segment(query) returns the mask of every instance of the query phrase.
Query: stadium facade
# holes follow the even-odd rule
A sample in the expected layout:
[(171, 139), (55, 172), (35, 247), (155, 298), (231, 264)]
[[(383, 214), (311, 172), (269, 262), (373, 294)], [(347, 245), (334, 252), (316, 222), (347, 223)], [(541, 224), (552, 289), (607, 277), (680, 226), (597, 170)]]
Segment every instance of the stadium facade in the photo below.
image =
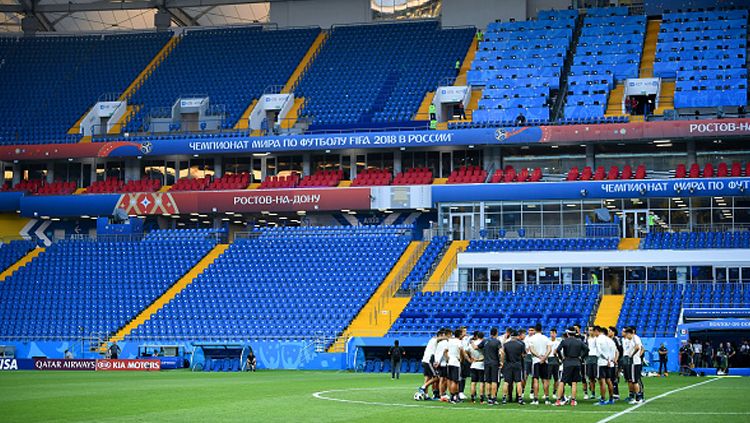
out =
[[(657, 346), (666, 342), (677, 368), (679, 343), (694, 326), (708, 342), (745, 340), (750, 309), (750, 166), (747, 63), (748, 3), (653, 1), (629, 6), (575, 8), (567, 2), (521, 1), (495, 12), (492, 0), (459, 10), (454, 0), (410, 2), (402, 9), (371, 11), (370, 2), (270, 2), (270, 16), (278, 25), (183, 28), (104, 34), (16, 34), (0, 37), (0, 170), (4, 178), (0, 199), (0, 266), (0, 346), (18, 358), (59, 358), (67, 348), (81, 358), (101, 358), (112, 341), (119, 341), (126, 359), (165, 350), (187, 357), (195, 370), (240, 370), (251, 345), (261, 367), (383, 370), (382, 349), (398, 337), (404, 346), (417, 348), (439, 327), (465, 325), (472, 329), (534, 325), (563, 328), (575, 323), (637, 327), (654, 364)], [(417, 355), (404, 362), (405, 370), (417, 371)], [(315, 3), (321, 10), (301, 13)]]

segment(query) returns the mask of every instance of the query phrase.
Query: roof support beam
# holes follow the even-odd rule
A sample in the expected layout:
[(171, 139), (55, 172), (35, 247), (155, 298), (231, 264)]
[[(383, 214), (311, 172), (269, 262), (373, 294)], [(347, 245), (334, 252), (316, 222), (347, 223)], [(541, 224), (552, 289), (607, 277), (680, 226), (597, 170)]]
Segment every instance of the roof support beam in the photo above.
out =
[[(37, 13), (69, 13), (93, 11), (135, 10), (139, 10), (163, 7), (170, 8), (205, 7), (212, 7), (224, 5), (232, 5), (254, 3), (263, 3), (271, 1), (283, 1), (281, 0), (164, 0), (100, 0), (88, 3), (73, 3), (73, 2), (53, 4), (37, 4), (33, 10)], [(0, 12), (5, 13), (24, 13), (28, 11), (22, 4), (0, 4)], [(286, 1), (299, 1), (297, 0), (283, 0)]]

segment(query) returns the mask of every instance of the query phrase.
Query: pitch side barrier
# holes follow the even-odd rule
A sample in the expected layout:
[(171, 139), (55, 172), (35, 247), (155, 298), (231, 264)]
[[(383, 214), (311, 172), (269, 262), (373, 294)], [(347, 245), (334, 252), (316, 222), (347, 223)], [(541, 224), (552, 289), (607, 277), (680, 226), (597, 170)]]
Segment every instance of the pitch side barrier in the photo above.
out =
[(66, 359), (44, 358), (2, 358), (0, 361), (0, 371), (34, 370), (39, 371), (158, 371), (162, 368), (160, 359)]

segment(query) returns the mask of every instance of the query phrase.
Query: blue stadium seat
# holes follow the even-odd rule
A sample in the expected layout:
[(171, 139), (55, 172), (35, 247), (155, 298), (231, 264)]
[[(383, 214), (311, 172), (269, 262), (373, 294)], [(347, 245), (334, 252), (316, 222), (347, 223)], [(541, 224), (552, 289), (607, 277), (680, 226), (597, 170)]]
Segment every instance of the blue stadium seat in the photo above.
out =
[(238, 239), (191, 284), (150, 319), (133, 331), (129, 338), (192, 338), (203, 341), (244, 342), (256, 340), (297, 340), (323, 337), (331, 341), (344, 330), (383, 280), (411, 240), (411, 226), (359, 227), (286, 227), (262, 230), (250, 238)]
[(108, 337), (131, 320), (161, 295), (201, 259), (215, 243), (205, 240), (172, 240), (148, 239), (141, 241), (106, 242), (102, 241), (60, 241), (47, 248), (45, 252), (7, 278), (0, 286), (0, 333), (4, 339), (19, 340), (27, 337), (67, 339), (88, 336)]
[[(573, 324), (587, 321), (596, 304), (599, 292), (598, 286), (581, 286), (540, 285), (519, 288), (516, 292), (452, 292), (418, 293), (414, 295), (405, 309), (390, 329), (389, 336), (406, 335), (420, 335), (433, 334), (438, 328), (465, 325), (471, 330), (481, 330), (488, 331), (490, 327), (504, 328), (508, 326), (519, 327), (527, 327), (540, 323), (546, 328), (563, 328)], [(548, 298), (556, 298), (554, 307), (549, 304)]]
[(0, 78), (3, 82), (0, 86), (0, 144), (60, 143), (80, 141), (80, 135), (67, 135), (67, 131), (92, 107), (103, 94), (121, 94), (167, 42), (173, 33), (165, 31), (149, 33), (30, 37), (0, 37)]

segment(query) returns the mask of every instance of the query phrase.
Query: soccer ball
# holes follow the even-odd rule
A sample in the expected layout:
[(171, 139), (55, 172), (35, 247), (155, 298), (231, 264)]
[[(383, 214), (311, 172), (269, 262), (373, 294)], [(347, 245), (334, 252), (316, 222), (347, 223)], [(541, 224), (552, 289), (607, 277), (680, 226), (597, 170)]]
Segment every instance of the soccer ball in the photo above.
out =
[(425, 400), (425, 394), (421, 392), (416, 392), (413, 397), (414, 400), (417, 401), (421, 401)]
[(467, 397), (466, 396), (463, 392), (461, 392), (457, 395), (459, 395), (459, 399), (464, 400), (466, 400)]

